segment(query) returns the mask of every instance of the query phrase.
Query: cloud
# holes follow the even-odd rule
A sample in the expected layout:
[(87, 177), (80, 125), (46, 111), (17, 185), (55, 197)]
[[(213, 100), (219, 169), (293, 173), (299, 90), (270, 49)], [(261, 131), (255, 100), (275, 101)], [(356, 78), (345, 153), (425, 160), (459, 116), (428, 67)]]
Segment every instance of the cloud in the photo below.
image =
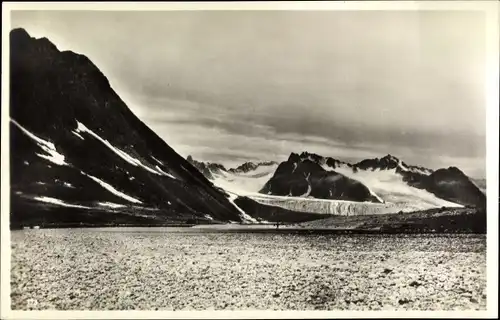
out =
[[(404, 149), (406, 154), (412, 157), (412, 153), (424, 153), (431, 157), (439, 155), (445, 151), (447, 155), (459, 157), (471, 156), (483, 156), (485, 151), (485, 136), (467, 134), (450, 128), (440, 132), (429, 132), (418, 130), (403, 129), (397, 132), (392, 128), (372, 128), (350, 123), (338, 123), (329, 117), (317, 117), (297, 116), (293, 114), (255, 113), (238, 109), (228, 110), (219, 106), (183, 100), (164, 98), (147, 103), (147, 113), (141, 114), (143, 118), (150, 123), (164, 124), (169, 127), (187, 126), (179, 131), (187, 132), (189, 124), (207, 128), (217, 128), (236, 138), (244, 140), (244, 135), (253, 136), (258, 136), (268, 139), (288, 140), (304, 144), (311, 143), (312, 136), (317, 143), (319, 138), (322, 144), (336, 147), (340, 146), (366, 150), (377, 151), (381, 153), (395, 153), (399, 150)], [(458, 139), (461, 143), (457, 144)]]

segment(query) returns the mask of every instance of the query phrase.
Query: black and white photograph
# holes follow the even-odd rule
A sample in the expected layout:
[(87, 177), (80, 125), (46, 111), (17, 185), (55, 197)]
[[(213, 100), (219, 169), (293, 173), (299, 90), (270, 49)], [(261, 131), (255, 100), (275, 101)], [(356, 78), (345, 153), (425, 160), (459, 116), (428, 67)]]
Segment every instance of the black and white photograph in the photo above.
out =
[(434, 1), (349, 2), (263, 3), (100, 3), (3, 4), (2, 76), (2, 318), (46, 318), (147, 316), (238, 317), (316, 317), (406, 315), (498, 316), (498, 2)]

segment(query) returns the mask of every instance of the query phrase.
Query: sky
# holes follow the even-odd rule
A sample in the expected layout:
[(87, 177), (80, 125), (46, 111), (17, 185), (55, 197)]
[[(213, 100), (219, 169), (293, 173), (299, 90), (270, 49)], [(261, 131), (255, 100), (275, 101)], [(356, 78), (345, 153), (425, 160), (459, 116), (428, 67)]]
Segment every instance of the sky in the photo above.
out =
[(285, 161), (291, 152), (312, 152), (351, 162), (392, 154), (409, 164), (423, 165), (433, 169), (456, 166), (473, 177), (484, 178), (486, 153), (485, 18), (483, 12), (463, 11), (138, 11), (15, 11), (11, 17), (12, 28), (23, 27), (34, 37), (47, 37), (61, 50), (71, 50), (85, 55), (105, 74), (113, 88), (133, 112), (182, 156), (234, 166), (249, 161)]

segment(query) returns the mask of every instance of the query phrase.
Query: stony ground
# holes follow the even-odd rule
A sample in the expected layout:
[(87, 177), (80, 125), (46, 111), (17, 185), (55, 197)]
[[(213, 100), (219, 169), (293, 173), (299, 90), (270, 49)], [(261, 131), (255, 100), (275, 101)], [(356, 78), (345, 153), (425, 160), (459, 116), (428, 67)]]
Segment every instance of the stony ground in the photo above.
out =
[(486, 236), (458, 235), (367, 236), (345, 235), (303, 235), (236, 233), (174, 232), (170, 233), (149, 231), (141, 232), (84, 229), (60, 230), (25, 230), (12, 232), (12, 250), (11, 296), (13, 309), (58, 309), (91, 310), (133, 309), (148, 310), (212, 309), (323, 310), (341, 309), (348, 310), (420, 310), (424, 309), (447, 310), (484, 310), (486, 306)]

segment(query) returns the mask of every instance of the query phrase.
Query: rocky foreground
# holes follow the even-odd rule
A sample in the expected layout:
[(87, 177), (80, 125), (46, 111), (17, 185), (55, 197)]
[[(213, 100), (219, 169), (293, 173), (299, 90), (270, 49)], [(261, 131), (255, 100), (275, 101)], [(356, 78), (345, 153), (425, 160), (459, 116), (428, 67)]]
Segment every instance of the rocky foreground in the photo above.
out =
[(111, 229), (49, 229), (12, 231), (12, 250), (11, 295), (13, 309), (113, 310), (124, 309), (155, 310), (207, 309), (326, 310), (484, 310), (486, 306), (486, 237), (481, 235), (313, 235), (198, 232), (187, 232), (152, 228), (140, 231)]

